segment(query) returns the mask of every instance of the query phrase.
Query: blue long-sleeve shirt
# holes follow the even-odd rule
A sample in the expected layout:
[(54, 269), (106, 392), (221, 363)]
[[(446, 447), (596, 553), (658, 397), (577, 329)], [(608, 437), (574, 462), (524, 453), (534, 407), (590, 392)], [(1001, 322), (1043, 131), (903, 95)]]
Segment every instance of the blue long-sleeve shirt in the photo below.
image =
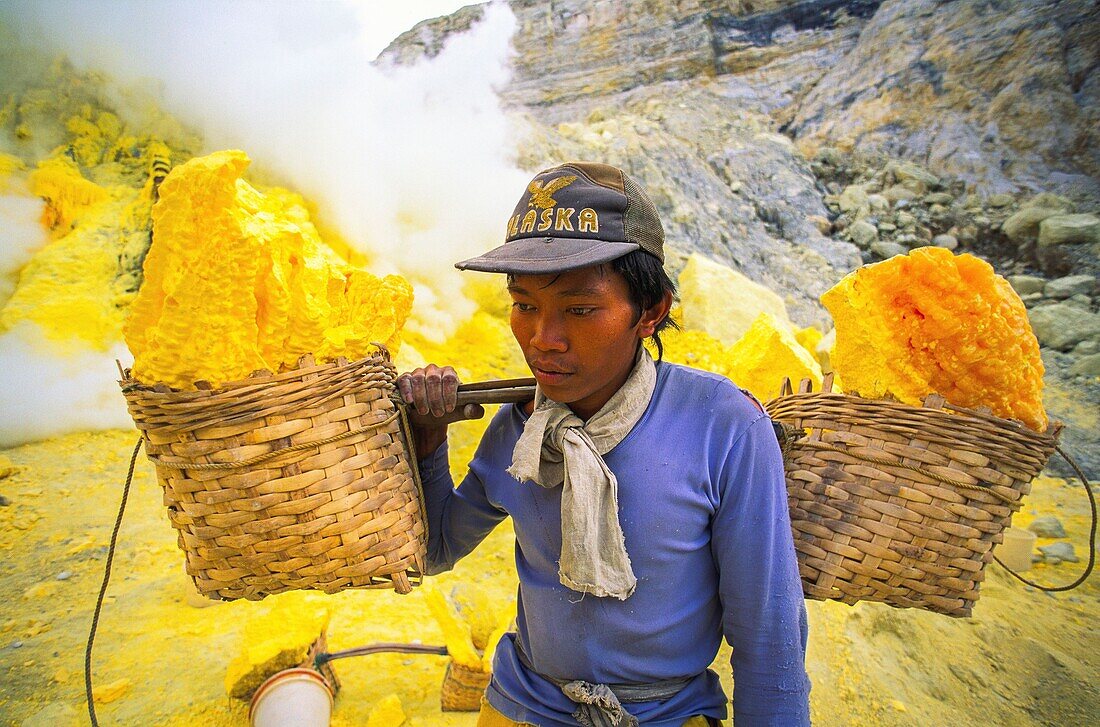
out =
[[(580, 594), (560, 584), (557, 571), (561, 545), (560, 487), (547, 489), (532, 482), (519, 483), (505, 472), (527, 417), (520, 407), (504, 405), (486, 430), (466, 478), (453, 490), (445, 445), (420, 462), (429, 522), (428, 573), (446, 571), (470, 551), (508, 514), (513, 518), (516, 537), (515, 555), (519, 581), (517, 631), (499, 644), (487, 697), (491, 705), (512, 720), (543, 725), (576, 725), (571, 715), (576, 708), (554, 684), (539, 676), (603, 683), (649, 683), (672, 678), (694, 677), (680, 693), (667, 701), (625, 705), (645, 725), (677, 727), (694, 714), (725, 718), (726, 700), (717, 676), (709, 669), (724, 635), (733, 648), (734, 711), (737, 727), (808, 725), (809, 681), (805, 673), (806, 615), (790, 526), (781, 455), (769, 419), (726, 378), (681, 366), (660, 362), (654, 394), (642, 418), (622, 442), (603, 457), (619, 481), (619, 516), (638, 589), (626, 601)], [(519, 642), (537, 673), (530, 672), (517, 659), (515, 641)]]

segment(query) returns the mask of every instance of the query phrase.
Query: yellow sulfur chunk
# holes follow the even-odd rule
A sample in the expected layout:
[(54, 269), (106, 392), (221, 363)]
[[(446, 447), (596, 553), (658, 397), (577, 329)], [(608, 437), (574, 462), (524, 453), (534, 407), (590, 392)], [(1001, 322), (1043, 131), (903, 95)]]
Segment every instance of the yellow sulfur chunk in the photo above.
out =
[(760, 313), (744, 336), (730, 348), (731, 368), (730, 377), (740, 386), (747, 389), (762, 401), (768, 401), (779, 394), (784, 378), (789, 377), (795, 384), (807, 376), (813, 381), (815, 390), (820, 388), (822, 377), (820, 366), (811, 354), (799, 344), (791, 330), (768, 313)]
[(400, 698), (397, 694), (389, 694), (377, 702), (370, 711), (368, 718), (367, 727), (398, 727), (406, 722), (406, 718)]
[(22, 185), (22, 181), (15, 176), (25, 168), (22, 160), (14, 156), (0, 152), (0, 194), (4, 194), (16, 191), (21, 191)]
[(30, 176), (31, 193), (44, 199), (47, 203), (43, 213), (43, 225), (49, 229), (57, 229), (64, 235), (78, 218), (109, 198), (109, 191), (84, 178), (75, 163), (64, 157), (55, 157), (39, 163), (38, 167)]
[(492, 673), (492, 663), (495, 655), (495, 651), (502, 637), (509, 631), (513, 629), (514, 623), (517, 615), (516, 602), (511, 602), (510, 608), (504, 610), (499, 617), (497, 625), (493, 630), (488, 638), (482, 659), (482, 670), (487, 673)]
[(459, 615), (470, 626), (472, 641), (476, 649), (484, 651), (493, 632), (497, 628), (500, 618), (493, 602), (485, 590), (467, 583), (455, 585), (451, 592), (451, 600), (454, 604)]
[[(728, 346), (710, 335), (699, 330), (676, 330), (670, 328), (661, 333), (663, 352), (663, 359), (670, 362), (689, 366), (729, 377), (731, 361)], [(656, 348), (651, 346), (651, 351), (656, 357)]]
[(727, 345), (731, 345), (744, 335), (759, 314), (764, 311), (789, 326), (785, 303), (782, 298), (767, 287), (753, 281), (739, 272), (697, 254), (692, 254), (679, 277), (682, 318), (681, 323), (687, 328), (703, 331)]
[(311, 646), (327, 628), (330, 612), (315, 594), (294, 593), (281, 595), (266, 612), (258, 614), (246, 624), (242, 651), (227, 665), (224, 683), (227, 695), (235, 698), (249, 699), (257, 688), (269, 677), (285, 669), (297, 666), (305, 661)]
[(412, 287), (398, 275), (379, 278), (362, 269), (349, 266), (321, 240), (300, 197), (278, 188), (262, 193), (241, 178), (250, 161), (242, 151), (225, 151), (194, 159), (172, 170), (160, 186), (158, 203), (153, 208), (154, 241), (144, 265), (145, 278), (123, 332), (134, 358), (133, 377), (147, 383), (163, 382), (177, 388), (190, 388), (197, 379), (217, 384), (242, 379), (259, 368), (277, 371), (293, 367), (302, 354), (313, 353), (319, 360), (363, 358), (377, 341), (396, 350), (400, 332), (412, 306)]
[(126, 678), (122, 678), (113, 682), (95, 687), (92, 690), (93, 701), (98, 704), (105, 704), (113, 702), (124, 696), (129, 691), (132, 684), (130, 679)]
[(432, 588), (424, 590), (429, 609), (441, 628), (449, 655), (457, 664), (470, 669), (480, 671), (482, 667), (482, 661), (474, 646), (469, 625), (462, 620), (452, 605), (448, 602), (440, 591)]
[(795, 334), (795, 338), (799, 344), (803, 346), (810, 354), (816, 358), (816, 349), (824, 335), (820, 330), (813, 326), (809, 326), (798, 330)]
[(1007, 282), (985, 262), (969, 254), (957, 255), (943, 248), (927, 247), (854, 271), (821, 297), (836, 322), (837, 342), (831, 360), (848, 389), (870, 398), (888, 395), (917, 406), (927, 394), (938, 393), (954, 405), (968, 407), (988, 406), (997, 416), (1019, 419), (1040, 432), (1046, 429), (1047, 419), (1042, 402), (1043, 363), (1023, 304)]

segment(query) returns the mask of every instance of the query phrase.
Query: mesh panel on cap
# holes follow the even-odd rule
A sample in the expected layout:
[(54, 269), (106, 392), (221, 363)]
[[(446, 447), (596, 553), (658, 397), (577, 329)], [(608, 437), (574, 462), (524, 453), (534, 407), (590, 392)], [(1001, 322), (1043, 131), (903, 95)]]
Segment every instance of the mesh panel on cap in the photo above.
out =
[(624, 218), (624, 226), (627, 239), (638, 244), (642, 249), (656, 257), (663, 263), (663, 244), (664, 240), (663, 229), (656, 208), (645, 192), (631, 177), (623, 173), (624, 187), (628, 200)]

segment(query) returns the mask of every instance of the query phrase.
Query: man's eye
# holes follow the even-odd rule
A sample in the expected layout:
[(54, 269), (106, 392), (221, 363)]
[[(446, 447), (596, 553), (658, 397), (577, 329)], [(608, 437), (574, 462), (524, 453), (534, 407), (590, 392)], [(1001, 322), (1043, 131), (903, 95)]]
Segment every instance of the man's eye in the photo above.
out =
[(569, 312), (575, 315), (582, 316), (586, 316), (592, 313), (596, 309), (592, 307), (573, 307), (569, 309)]
[(517, 302), (513, 302), (513, 308), (521, 312), (529, 312), (534, 310), (534, 306), (525, 303)]

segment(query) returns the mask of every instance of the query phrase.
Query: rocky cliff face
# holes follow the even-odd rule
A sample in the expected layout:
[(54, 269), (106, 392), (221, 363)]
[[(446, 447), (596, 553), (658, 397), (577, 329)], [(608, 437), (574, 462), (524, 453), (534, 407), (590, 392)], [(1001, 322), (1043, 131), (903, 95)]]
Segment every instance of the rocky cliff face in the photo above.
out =
[[(853, 267), (930, 243), (979, 253), (1006, 275), (1092, 276), (1071, 312), (1099, 320), (1100, 219), (1100, 9), (1093, 0), (885, 0), (508, 0), (517, 18), (512, 81), (500, 94), (525, 131), (517, 152), (520, 165), (531, 171), (579, 157), (620, 165), (647, 186), (662, 215), (674, 274), (691, 252), (700, 252), (781, 293), (796, 324), (830, 325), (817, 297)], [(1067, 440), (1091, 464), (1100, 466), (1100, 453), (1088, 415), (1069, 405), (1081, 392), (1093, 410), (1100, 402), (1092, 351), (1099, 337), (1075, 345), (1047, 348), (1048, 404), (1054, 417), (1068, 420)], [(393, 42), (379, 62), (406, 63), (438, 52), (449, 35), (469, 28), (482, 15), (482, 6), (470, 6), (451, 16), (422, 23)], [(1037, 310), (1062, 300), (1031, 292), (1028, 305)], [(1041, 329), (1062, 330), (1067, 324), (1047, 322), (1059, 309), (1038, 314)], [(1041, 227), (1074, 229), (1067, 244)]]

